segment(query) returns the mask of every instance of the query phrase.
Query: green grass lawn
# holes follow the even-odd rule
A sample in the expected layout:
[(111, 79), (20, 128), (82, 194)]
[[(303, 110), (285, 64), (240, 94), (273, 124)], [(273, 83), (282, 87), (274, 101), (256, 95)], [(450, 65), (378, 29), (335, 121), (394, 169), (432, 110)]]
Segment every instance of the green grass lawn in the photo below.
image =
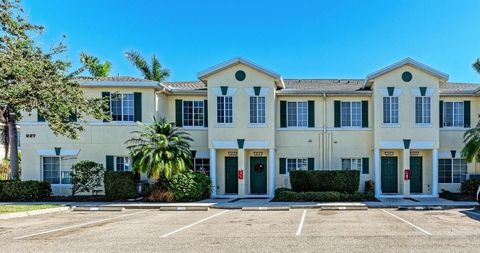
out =
[(37, 205), (0, 205), (0, 214), (12, 213), (16, 212), (29, 211), (43, 209), (59, 207), (62, 205), (48, 204), (39, 204)]

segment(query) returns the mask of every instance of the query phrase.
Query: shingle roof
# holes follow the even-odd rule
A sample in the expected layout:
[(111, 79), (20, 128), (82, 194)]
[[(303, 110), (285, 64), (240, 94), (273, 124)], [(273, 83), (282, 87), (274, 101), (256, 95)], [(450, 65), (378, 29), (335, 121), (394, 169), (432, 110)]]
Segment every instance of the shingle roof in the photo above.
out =
[[(284, 91), (295, 91), (330, 92), (345, 92), (364, 91), (364, 85), (365, 79), (284, 79), (285, 87)], [(441, 92), (448, 93), (471, 93), (480, 91), (480, 83), (464, 83), (448, 82), (440, 85)], [(205, 89), (206, 85), (200, 81), (180, 81), (178, 82), (163, 82), (164, 85), (170, 88), (181, 90), (198, 90)]]
[(96, 81), (115, 82), (154, 82), (152, 81), (140, 78), (128, 76), (107, 77), (91, 77), (82, 76), (80, 77), (74, 78), (79, 81)]

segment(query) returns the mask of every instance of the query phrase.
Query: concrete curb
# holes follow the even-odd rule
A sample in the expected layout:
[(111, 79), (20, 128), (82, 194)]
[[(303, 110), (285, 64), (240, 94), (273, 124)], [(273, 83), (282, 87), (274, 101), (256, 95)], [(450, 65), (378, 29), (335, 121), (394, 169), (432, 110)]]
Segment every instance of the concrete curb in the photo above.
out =
[(240, 209), (243, 211), (289, 211), (290, 209), (290, 207), (286, 206), (261, 206), (257, 207), (244, 207)]
[(73, 211), (113, 211), (120, 212), (124, 211), (125, 208), (124, 207), (106, 206), (73, 206)]
[(0, 215), (0, 219), (8, 219), (24, 217), (33, 216), (37, 215), (50, 213), (62, 211), (66, 211), (70, 209), (71, 208), (67, 206), (65, 207), (50, 208), (44, 209), (36, 210), (20, 212), (11, 213), (3, 214)]
[(164, 206), (159, 208), (160, 211), (208, 211), (210, 207), (206, 206)]

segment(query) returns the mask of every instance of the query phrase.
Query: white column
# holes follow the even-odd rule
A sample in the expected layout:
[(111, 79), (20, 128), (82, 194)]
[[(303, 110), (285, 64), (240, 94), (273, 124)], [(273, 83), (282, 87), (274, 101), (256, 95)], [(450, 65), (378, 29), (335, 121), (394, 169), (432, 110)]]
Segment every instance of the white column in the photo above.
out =
[(273, 197), (274, 196), (275, 188), (275, 179), (276, 175), (275, 164), (275, 150), (276, 149), (273, 148), (269, 149), (269, 192), (268, 194)]
[(212, 190), (211, 195), (214, 196), (215, 196), (217, 192), (216, 175), (216, 149), (212, 148), (210, 148), (210, 177)]
[(438, 149), (433, 149), (432, 152), (432, 194), (433, 196), (438, 197), (438, 192), (439, 194), (438, 187)]
[(374, 160), (375, 186), (375, 197), (380, 197), (381, 193), (381, 173), (380, 154), (380, 149), (376, 148), (375, 150), (374, 148)]

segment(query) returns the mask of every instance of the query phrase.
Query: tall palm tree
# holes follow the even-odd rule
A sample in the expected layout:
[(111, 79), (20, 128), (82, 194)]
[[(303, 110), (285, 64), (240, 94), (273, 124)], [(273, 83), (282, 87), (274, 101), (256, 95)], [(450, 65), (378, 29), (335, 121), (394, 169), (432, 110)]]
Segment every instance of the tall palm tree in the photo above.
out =
[[(480, 161), (480, 123), (479, 121), (475, 127), (475, 128), (470, 129), (465, 132), (464, 137), (464, 141), (465, 145), (461, 153), (463, 158), (464, 157), (468, 162), (472, 162), (473, 160)], [(480, 59), (479, 57), (472, 65), (473, 68), (479, 73), (480, 73)]]
[(134, 172), (141, 172), (146, 174), (150, 177), (158, 180), (163, 176), (168, 179), (173, 175), (185, 170), (191, 166), (191, 159), (190, 144), (193, 140), (188, 133), (182, 131), (172, 123), (168, 123), (163, 117), (157, 120), (154, 116), (154, 123), (151, 125), (142, 124), (144, 131), (134, 131), (135, 137), (130, 139), (126, 142), (132, 161), (132, 168)]
[(88, 55), (87, 54), (82, 52), (80, 56), (80, 59), (84, 66), (84, 70), (88, 70), (93, 77), (106, 77), (108, 76), (111, 69), (111, 64), (109, 61), (105, 61), (101, 64), (100, 61), (97, 57)]
[(141, 71), (145, 79), (152, 80), (160, 82), (165, 80), (169, 77), (170, 73), (169, 69), (164, 69), (155, 55), (153, 55), (151, 59), (151, 63), (150, 67), (145, 59), (138, 52), (134, 51), (129, 51), (125, 53), (126, 58), (138, 69)]

